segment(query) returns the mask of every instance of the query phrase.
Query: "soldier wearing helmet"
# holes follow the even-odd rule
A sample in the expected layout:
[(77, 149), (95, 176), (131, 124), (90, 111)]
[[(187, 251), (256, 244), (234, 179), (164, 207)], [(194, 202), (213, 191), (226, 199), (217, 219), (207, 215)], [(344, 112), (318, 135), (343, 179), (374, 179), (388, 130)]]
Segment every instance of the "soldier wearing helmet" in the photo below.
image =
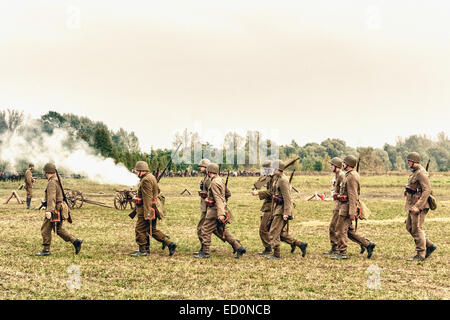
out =
[(345, 157), (343, 161), (343, 169), (346, 171), (344, 180), (341, 184), (339, 194), (337, 198), (340, 203), (339, 206), (339, 216), (336, 225), (337, 246), (338, 254), (331, 259), (335, 260), (348, 259), (347, 252), (347, 241), (350, 239), (366, 249), (367, 249), (369, 259), (372, 255), (373, 251), (375, 247), (375, 243), (371, 242), (358, 234), (351, 224), (356, 218), (359, 203), (360, 187), (360, 180), (359, 173), (354, 169), (357, 165), (357, 158), (351, 155)]
[(293, 219), (293, 203), (291, 198), (289, 180), (284, 173), (285, 163), (279, 159), (272, 162), (272, 167), (275, 173), (273, 180), (270, 185), (271, 203), (271, 217), (269, 223), (266, 227), (268, 230), (271, 241), (270, 243), (273, 254), (267, 257), (270, 259), (280, 259), (280, 241), (286, 242), (291, 244), (291, 252), (292, 254), (298, 245), (302, 253), (303, 258), (306, 254), (306, 250), (308, 243), (300, 241), (289, 235), (289, 220)]
[(153, 174), (148, 171), (150, 171), (147, 162), (143, 161), (138, 161), (135, 166), (134, 171), (140, 179), (137, 195), (133, 200), (136, 206), (136, 211), (138, 219), (135, 230), (136, 236), (136, 242), (139, 246), (139, 250), (132, 254), (133, 257), (145, 256), (150, 253), (150, 236), (169, 248), (169, 256), (172, 256), (177, 246), (176, 243), (172, 242), (169, 237), (159, 230), (157, 228), (157, 218), (161, 220), (164, 216), (164, 211), (163, 204), (160, 198), (160, 190), (158, 186), (157, 181)]
[[(207, 197), (210, 180), (206, 170), (208, 165), (211, 163), (209, 159), (203, 159), (199, 162), (198, 166), (203, 176), (202, 180), (200, 182), (200, 189), (198, 193), (200, 197), (200, 210), (201, 212), (200, 219), (197, 225), (197, 235), (201, 245), (202, 241), (202, 237), (201, 230), (203, 224), (205, 220), (207, 209), (205, 201)], [(200, 250), (194, 253), (196, 256), (201, 251), (201, 247)]]
[(428, 173), (424, 167), (420, 164), (420, 155), (416, 152), (412, 152), (407, 155), (408, 166), (412, 171), (404, 192), (406, 198), (405, 209), (408, 213), (406, 221), (406, 228), (413, 238), (416, 245), (416, 255), (408, 259), (408, 261), (421, 261), (428, 257), (437, 247), (436, 245), (432, 243), (423, 230), (423, 226), (427, 212), (428, 212), (430, 207), (428, 201), (428, 199), (431, 194), (431, 186)]
[[(219, 174), (219, 166), (215, 163), (211, 163), (207, 165), (207, 173), (210, 180), (208, 190), (208, 195), (205, 201), (207, 208), (205, 219), (201, 229), (201, 242), (202, 246), (200, 251), (195, 256), (195, 258), (210, 258), (210, 251), (211, 237), (213, 233), (223, 241), (225, 241), (229, 243), (237, 253), (235, 258), (239, 258), (246, 253), (246, 249), (233, 236), (227, 229), (217, 227), (226, 224), (229, 217), (226, 207), (226, 189), (225, 184)], [(219, 233), (218, 229), (223, 230), (221, 234)]]
[(339, 214), (339, 209), (340, 203), (337, 199), (338, 194), (339, 196), (339, 191), (345, 176), (344, 172), (342, 170), (343, 160), (338, 157), (333, 157), (330, 162), (331, 170), (335, 175), (333, 182), (332, 195), (335, 203), (329, 227), (329, 234), (331, 247), (329, 251), (323, 253), (326, 254), (336, 254), (338, 253), (337, 249), (337, 245), (336, 226), (338, 220)]
[(68, 216), (69, 209), (67, 205), (63, 200), (63, 191), (57, 176), (56, 175), (56, 166), (52, 163), (46, 163), (43, 170), (48, 181), (47, 187), (45, 191), (45, 195), (46, 211), (44, 221), (41, 230), (43, 241), (43, 250), (35, 255), (40, 256), (46, 256), (50, 255), (50, 248), (52, 236), (52, 230), (66, 242), (71, 242), (75, 248), (75, 254), (78, 254), (81, 249), (82, 240), (76, 238), (68, 232), (62, 227), (63, 221), (68, 220), (71, 224), (71, 221)]
[[(252, 196), (258, 196), (260, 200), (264, 200), (262, 206), (260, 210), (262, 213), (260, 224), (259, 231), (260, 238), (265, 249), (257, 254), (264, 255), (268, 255), (272, 253), (269, 233), (266, 227), (269, 223), (272, 216), (271, 208), (272, 200), (270, 189), (271, 182), (273, 181), (273, 175), (274, 171), (272, 167), (272, 160), (265, 160), (262, 165), (260, 178), (258, 180), (254, 185), (254, 189), (252, 191)], [(257, 191), (263, 186), (266, 186), (266, 190)]]
[(32, 190), (34, 181), (32, 174), (32, 172), (34, 168), (34, 164), (30, 163), (25, 173), (25, 186), (27, 194), (26, 201), (27, 205), (27, 209), (31, 209)]

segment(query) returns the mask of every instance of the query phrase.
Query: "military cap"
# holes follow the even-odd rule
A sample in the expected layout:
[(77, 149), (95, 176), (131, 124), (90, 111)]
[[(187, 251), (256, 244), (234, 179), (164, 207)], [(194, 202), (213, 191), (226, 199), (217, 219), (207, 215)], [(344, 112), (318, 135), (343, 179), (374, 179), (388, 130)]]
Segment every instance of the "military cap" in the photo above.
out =
[(342, 168), (343, 161), (339, 157), (335, 157), (331, 159), (330, 164), (331, 164), (339, 168)]
[(210, 160), (205, 158), (206, 159), (202, 159), (199, 163), (198, 166), (200, 167), (204, 167), (206, 168), (211, 162)]
[(149, 167), (147, 163), (148, 162), (142, 161), (137, 161), (135, 166), (134, 170), (141, 171), (150, 171)]
[(271, 168), (272, 164), (272, 161), (271, 160), (267, 160), (263, 162), (262, 165), (263, 168)]
[(355, 166), (356, 168), (357, 162), (357, 158), (354, 156), (350, 155), (345, 157), (343, 162), (349, 166), (354, 168)]
[(283, 161), (279, 160), (276, 160), (272, 162), (272, 167), (273, 169), (283, 171), (285, 167), (285, 163)]
[(412, 152), (407, 155), (407, 159), (408, 161), (412, 161), (418, 163), (420, 163), (420, 155), (416, 152)]
[(207, 172), (209, 173), (213, 173), (218, 174), (219, 172), (219, 168), (218, 164), (214, 163), (209, 163), (211, 164), (208, 164), (206, 168), (207, 168)]
[(52, 163), (48, 163), (46, 164), (45, 164), (43, 169), (44, 173), (54, 173), (56, 172), (56, 168), (54, 164)]

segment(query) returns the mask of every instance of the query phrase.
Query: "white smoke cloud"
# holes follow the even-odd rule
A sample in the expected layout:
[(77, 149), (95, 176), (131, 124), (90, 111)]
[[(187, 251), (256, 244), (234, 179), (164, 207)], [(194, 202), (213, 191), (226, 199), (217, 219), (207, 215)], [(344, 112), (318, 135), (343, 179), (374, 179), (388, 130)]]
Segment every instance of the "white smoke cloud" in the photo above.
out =
[(54, 163), (58, 169), (67, 173), (79, 174), (89, 179), (102, 184), (116, 184), (134, 187), (138, 182), (137, 176), (132, 173), (122, 164), (115, 164), (113, 159), (99, 156), (95, 152), (85, 141), (80, 139), (68, 144), (69, 132), (65, 129), (54, 129), (51, 135), (42, 131), (35, 121), (28, 119), (25, 123), (12, 132), (7, 131), (0, 135), (0, 160), (7, 163), (7, 169), (14, 171), (18, 163), (25, 160), (33, 163), (37, 167), (42, 167), (48, 162)]

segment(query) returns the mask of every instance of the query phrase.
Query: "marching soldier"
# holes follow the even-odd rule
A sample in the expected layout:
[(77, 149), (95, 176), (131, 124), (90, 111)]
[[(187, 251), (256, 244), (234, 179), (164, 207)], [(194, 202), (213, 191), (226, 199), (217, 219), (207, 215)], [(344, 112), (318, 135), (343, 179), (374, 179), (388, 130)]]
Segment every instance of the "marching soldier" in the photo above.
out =
[(259, 180), (255, 184), (255, 189), (260, 189), (256, 186), (260, 184), (265, 185), (267, 190), (260, 191), (256, 190), (252, 190), (252, 196), (258, 196), (260, 200), (264, 200), (261, 209), (262, 214), (259, 230), (259, 235), (265, 249), (257, 254), (263, 255), (267, 255), (272, 253), (269, 231), (268, 232), (267, 227), (272, 217), (272, 194), (270, 190), (271, 182), (273, 182), (273, 174), (272, 163), (269, 159), (262, 164), (261, 176)]
[(408, 259), (408, 261), (421, 261), (428, 257), (438, 247), (430, 241), (423, 230), (423, 226), (427, 212), (428, 212), (430, 207), (428, 202), (428, 198), (431, 194), (431, 187), (428, 173), (420, 163), (420, 154), (413, 152), (407, 155), (408, 166), (412, 172), (408, 180), (405, 192), (406, 199), (405, 208), (408, 213), (406, 221), (406, 229), (412, 236), (416, 245), (416, 255)]
[(331, 247), (329, 251), (323, 253), (326, 254), (338, 254), (337, 246), (336, 225), (338, 220), (339, 214), (339, 206), (340, 202), (337, 200), (341, 186), (345, 177), (345, 175), (341, 169), (342, 167), (342, 160), (338, 157), (334, 157), (330, 162), (332, 172), (334, 172), (335, 176), (333, 180), (333, 198), (335, 203), (329, 227), (329, 234)]
[[(205, 201), (208, 195), (208, 190), (210, 181), (206, 170), (208, 165), (210, 164), (210, 159), (202, 159), (198, 166), (201, 172), (204, 176), (200, 182), (200, 190), (198, 193), (200, 197), (200, 210), (201, 212), (200, 219), (197, 225), (197, 235), (201, 246), (202, 240), (202, 234), (201, 232), (202, 226), (205, 220), (207, 209)], [(201, 247), (200, 250), (193, 254), (198, 255), (201, 250)]]
[(34, 168), (34, 164), (30, 163), (28, 168), (25, 173), (25, 186), (27, 195), (26, 200), (27, 205), (27, 209), (31, 209), (32, 189), (34, 181), (34, 179), (32, 175), (32, 172)]
[(47, 256), (51, 254), (50, 249), (52, 234), (52, 230), (66, 242), (71, 242), (75, 248), (75, 254), (78, 254), (81, 249), (82, 240), (76, 238), (65, 230), (62, 226), (64, 220), (71, 222), (67, 205), (63, 200), (63, 191), (61, 187), (61, 183), (56, 175), (56, 169), (55, 165), (51, 163), (47, 163), (44, 167), (45, 176), (48, 180), (48, 184), (45, 193), (46, 210), (44, 222), (41, 228), (41, 232), (43, 239), (43, 250), (35, 255), (40, 256)]
[(226, 186), (219, 174), (219, 166), (213, 162), (207, 165), (207, 171), (210, 181), (208, 191), (208, 196), (205, 202), (207, 209), (205, 220), (201, 228), (201, 240), (202, 248), (194, 258), (210, 258), (210, 253), (211, 237), (213, 233), (223, 241), (228, 242), (236, 252), (235, 258), (239, 258), (246, 253), (246, 249), (233, 236), (225, 227), (229, 217), (226, 208)]
[(273, 251), (273, 255), (266, 257), (270, 259), (280, 259), (280, 241), (291, 243), (291, 252), (293, 252), (297, 245), (301, 250), (303, 258), (306, 254), (306, 250), (308, 243), (300, 241), (289, 235), (289, 229), (288, 222), (293, 219), (293, 203), (291, 199), (289, 180), (284, 173), (285, 164), (280, 159), (272, 162), (272, 167), (276, 172), (273, 180), (271, 189), (272, 193), (272, 217), (271, 219), (269, 233), (271, 241), (271, 247)]
[(351, 155), (344, 158), (344, 162), (345, 178), (340, 187), (339, 195), (336, 197), (340, 203), (339, 208), (339, 215), (336, 226), (337, 248), (339, 253), (330, 259), (337, 260), (348, 259), (347, 252), (347, 244), (348, 238), (359, 244), (367, 250), (368, 258), (371, 258), (374, 249), (376, 244), (359, 235), (352, 225), (352, 221), (356, 219), (360, 190), (360, 178), (358, 173), (354, 169), (357, 164), (357, 159)]
[(161, 220), (164, 216), (164, 211), (163, 204), (159, 198), (159, 194), (160, 190), (158, 186), (156, 178), (150, 172), (148, 165), (145, 161), (138, 161), (136, 164), (134, 169), (136, 174), (140, 179), (137, 195), (138, 196), (132, 200), (136, 205), (136, 211), (138, 219), (135, 230), (136, 236), (136, 241), (139, 247), (139, 250), (132, 254), (133, 257), (146, 256), (150, 253), (150, 245), (149, 236), (169, 247), (169, 256), (172, 256), (177, 246), (176, 243), (170, 241), (168, 236), (156, 228), (157, 218)]

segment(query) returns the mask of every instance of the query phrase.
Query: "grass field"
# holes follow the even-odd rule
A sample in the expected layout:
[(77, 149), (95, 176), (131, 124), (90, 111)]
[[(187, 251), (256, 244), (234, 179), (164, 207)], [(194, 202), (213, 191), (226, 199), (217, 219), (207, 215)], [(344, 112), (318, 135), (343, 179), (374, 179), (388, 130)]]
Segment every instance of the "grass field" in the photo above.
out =
[[(195, 231), (199, 216), (199, 198), (196, 194), (199, 178), (168, 178), (162, 180), (160, 186), (166, 197), (167, 219), (158, 222), (159, 228), (177, 242), (178, 247), (173, 257), (169, 257), (167, 249), (162, 252), (160, 244), (153, 240), (151, 246), (152, 253), (149, 257), (133, 258), (128, 255), (136, 249), (134, 234), (135, 221), (128, 218), (129, 210), (119, 211), (87, 204), (72, 213), (74, 224), (65, 224), (66, 229), (84, 241), (81, 253), (75, 257), (73, 246), (53, 236), (51, 257), (34, 257), (35, 253), (41, 250), (40, 228), (45, 213), (34, 210), (29, 211), (12, 199), (8, 205), (2, 204), (9, 193), (18, 187), (17, 183), (0, 183), (0, 299), (448, 299), (450, 295), (449, 266), (450, 230), (450, 177), (435, 174), (431, 180), (433, 191), (439, 202), (439, 208), (429, 213), (425, 223), (425, 232), (439, 247), (428, 260), (420, 263), (405, 261), (415, 253), (414, 241), (405, 229), (403, 187), (407, 181), (407, 176), (392, 176), (362, 177), (362, 198), (372, 210), (373, 215), (370, 220), (360, 222), (358, 230), (377, 245), (371, 260), (359, 254), (359, 245), (349, 243), (349, 261), (332, 261), (321, 253), (329, 249), (328, 227), (333, 203), (323, 201), (304, 201), (315, 192), (329, 193), (331, 176), (296, 176), (293, 185), (300, 190), (300, 194), (294, 193), (296, 205), (296, 217), (290, 224), (290, 233), (309, 244), (307, 256), (302, 259), (298, 249), (291, 255), (289, 245), (282, 244), (282, 260), (270, 261), (256, 254), (262, 247), (258, 232), (261, 202), (250, 194), (250, 187), (256, 179), (248, 177), (230, 178), (229, 186), (232, 192), (229, 204), (236, 220), (228, 227), (248, 250), (242, 259), (236, 260), (229, 245), (213, 237), (211, 258), (206, 260), (194, 260), (192, 253), (200, 248)], [(112, 204), (114, 192), (119, 186), (101, 185), (85, 180), (66, 179), (64, 187), (81, 190), (87, 198)], [(74, 264), (80, 270), (81, 288), (69, 290), (66, 283), (75, 276), (67, 269)], [(379, 267), (380, 289), (370, 289), (367, 284), (372, 266)], [(35, 185), (32, 207), (38, 206), (43, 195), (46, 181), (39, 179)], [(193, 192), (193, 196), (179, 195), (185, 187)], [(24, 191), (18, 191), (24, 197)]]

